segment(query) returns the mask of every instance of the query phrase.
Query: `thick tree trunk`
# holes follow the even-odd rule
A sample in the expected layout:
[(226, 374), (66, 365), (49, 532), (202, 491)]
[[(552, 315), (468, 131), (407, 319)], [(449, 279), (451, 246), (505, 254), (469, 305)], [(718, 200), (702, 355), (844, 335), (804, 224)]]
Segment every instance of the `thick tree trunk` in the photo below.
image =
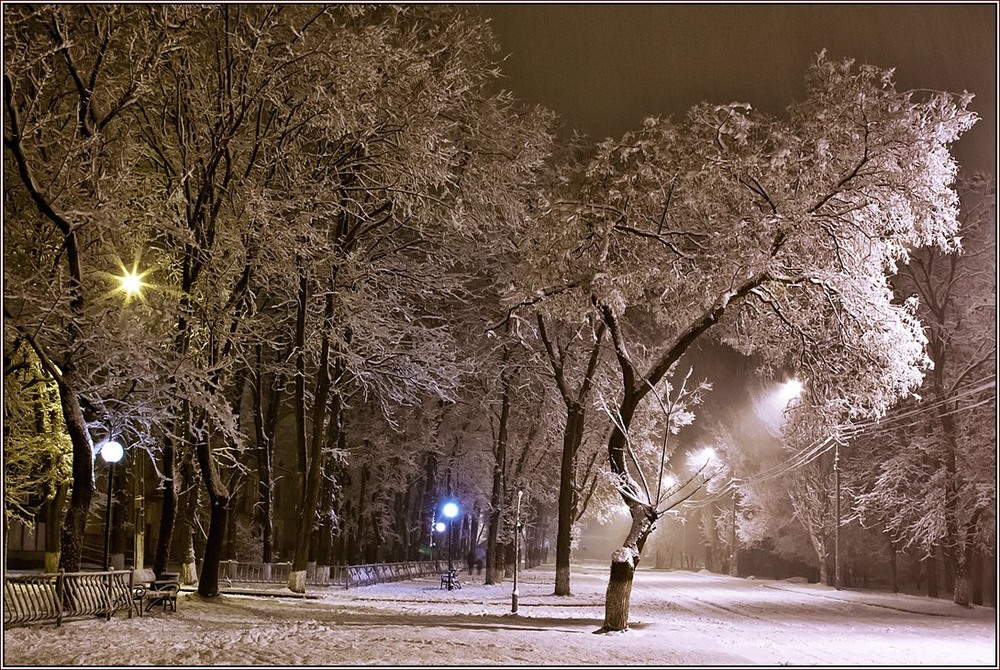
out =
[(972, 604), (982, 606), (984, 603), (984, 594), (983, 590), (984, 578), (983, 555), (978, 551), (974, 553), (970, 568), (971, 580), (971, 598)]
[(219, 594), (219, 571), (225, 537), (230, 496), (220, 476), (211, 446), (210, 436), (205, 436), (197, 445), (197, 455), (210, 503), (210, 521), (198, 591), (202, 597), (213, 597)]
[(630, 598), (634, 575), (642, 549), (654, 527), (656, 512), (653, 507), (633, 502), (629, 505), (633, 523), (622, 547), (613, 553), (609, 581), (606, 593), (605, 614), (604, 624), (598, 633), (628, 630)]
[(58, 386), (61, 406), (66, 426), (72, 445), (72, 463), (73, 483), (70, 501), (60, 534), (60, 548), (59, 569), (68, 572), (76, 572), (80, 571), (86, 523), (92, 499), (94, 485), (93, 476), (94, 452), (78, 398), (74, 390), (68, 386), (66, 382), (60, 382)]
[[(63, 518), (64, 508), (69, 492), (69, 485), (63, 483), (57, 487), (56, 495), (47, 503), (47, 513), (46, 518), (50, 521), (46, 524), (45, 537), (45, 545), (44, 570), (48, 573), (53, 573), (59, 571), (60, 549), (60, 525), (58, 521)], [(7, 536), (5, 532), (5, 549)]]
[(556, 546), (555, 596), (571, 596), (570, 581), (570, 565), (573, 521), (576, 515), (574, 500), (576, 496), (575, 485), (575, 473), (576, 455), (582, 442), (585, 416), (583, 408), (579, 405), (567, 406), (567, 417), (563, 443), (558, 504), (558, 520)]
[(175, 523), (177, 499), (177, 493), (175, 479), (175, 452), (172, 437), (166, 436), (162, 453), (162, 501), (157, 543), (154, 553), (153, 570), (157, 576), (161, 575), (166, 571), (171, 549), (171, 543)]
[(810, 540), (817, 557), (819, 569), (819, 584), (829, 585), (829, 579), (827, 563), (828, 563), (828, 552), (827, 554), (824, 538), (811, 535)]

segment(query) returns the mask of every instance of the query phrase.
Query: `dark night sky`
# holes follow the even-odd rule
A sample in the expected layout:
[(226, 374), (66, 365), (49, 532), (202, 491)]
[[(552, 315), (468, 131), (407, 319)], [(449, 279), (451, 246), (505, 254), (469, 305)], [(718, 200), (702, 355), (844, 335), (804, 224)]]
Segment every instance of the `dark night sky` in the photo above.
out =
[(696, 103), (744, 101), (769, 113), (780, 113), (788, 103), (803, 96), (805, 71), (815, 54), (826, 47), (828, 55), (894, 68), (899, 89), (925, 88), (977, 94), (972, 106), (982, 119), (956, 146), (955, 155), (964, 167), (996, 171), (997, 3), (989, 3), (899, 4), (599, 4), (501, 3), (470, 6), (490, 17), (505, 54), (506, 86), (523, 100), (544, 105), (559, 114), (568, 126), (599, 139), (638, 128), (643, 117), (653, 114), (678, 118)]
[[(897, 89), (906, 90), (920, 88), (977, 94), (971, 108), (982, 118), (954, 147), (954, 154), (963, 168), (997, 173), (997, 3), (895, 4), (596, 4), (506, 3), (470, 5), (491, 19), (505, 56), (505, 86), (526, 102), (541, 104), (558, 113), (567, 126), (599, 140), (636, 129), (646, 115), (680, 118), (690, 107), (701, 102), (747, 102), (768, 113), (780, 114), (791, 102), (804, 96), (804, 78), (809, 63), (824, 47), (831, 58), (845, 57), (896, 70)], [(718, 383), (708, 405), (745, 409), (748, 418), (751, 399), (746, 383), (731, 384), (732, 380), (755, 377), (739, 356), (709, 347), (691, 354), (699, 373)], [(756, 424), (749, 420), (737, 430), (750, 431)]]

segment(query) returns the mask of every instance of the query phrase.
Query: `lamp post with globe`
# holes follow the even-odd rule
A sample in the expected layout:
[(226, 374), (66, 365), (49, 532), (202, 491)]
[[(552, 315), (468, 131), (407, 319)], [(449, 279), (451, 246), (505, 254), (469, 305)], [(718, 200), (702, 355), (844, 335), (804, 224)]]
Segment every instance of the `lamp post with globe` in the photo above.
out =
[(112, 514), (115, 465), (124, 457), (124, 447), (116, 441), (110, 440), (101, 445), (100, 454), (103, 460), (109, 464), (107, 503), (105, 522), (105, 531), (103, 561), (103, 570), (108, 572), (110, 563), (109, 558)]
[(452, 524), (453, 520), (459, 513), (459, 505), (453, 501), (448, 501), (443, 505), (442, 510), (443, 515), (448, 519), (447, 526), (448, 575), (447, 580), (447, 587), (449, 591), (453, 590), (455, 578), (455, 571), (453, 566), (452, 553)]

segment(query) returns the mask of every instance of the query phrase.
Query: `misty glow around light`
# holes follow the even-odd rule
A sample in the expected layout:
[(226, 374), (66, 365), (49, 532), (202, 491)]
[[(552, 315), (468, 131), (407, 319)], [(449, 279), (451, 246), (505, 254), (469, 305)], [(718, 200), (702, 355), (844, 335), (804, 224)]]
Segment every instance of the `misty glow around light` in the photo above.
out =
[(690, 466), (694, 469), (699, 469), (715, 461), (717, 457), (716, 451), (710, 447), (705, 447), (691, 454), (689, 461)]
[(118, 462), (124, 457), (124, 449), (122, 445), (116, 441), (110, 440), (103, 443), (100, 449), (100, 455), (105, 462), (113, 464)]
[(458, 513), (459, 509), (457, 504), (453, 502), (448, 502), (443, 506), (442, 511), (444, 515), (450, 519), (455, 517)]
[(443, 532), (444, 531), (446, 527), (444, 522), (437, 522), (434, 527), (435, 531), (439, 532)]
[(803, 387), (800, 381), (794, 378), (792, 378), (779, 386), (776, 392), (776, 401), (782, 409), (786, 408), (790, 402), (798, 398), (801, 394)]

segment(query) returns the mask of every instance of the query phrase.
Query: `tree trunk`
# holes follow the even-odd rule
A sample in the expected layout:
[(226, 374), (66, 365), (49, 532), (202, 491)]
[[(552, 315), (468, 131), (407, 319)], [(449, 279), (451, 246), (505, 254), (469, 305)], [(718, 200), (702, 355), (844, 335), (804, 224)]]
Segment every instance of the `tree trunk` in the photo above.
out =
[(182, 505), (185, 532), (179, 537), (182, 544), (181, 552), (180, 579), (181, 583), (190, 585), (198, 582), (195, 539), (198, 529), (196, 519), (198, 512), (200, 495), (198, 477), (193, 463), (188, 463), (189, 472), (184, 477), (187, 498)]
[[(44, 570), (48, 573), (56, 573), (59, 569), (59, 563), (61, 554), (59, 546), (60, 542), (60, 525), (59, 520), (63, 518), (64, 507), (69, 493), (69, 484), (60, 484), (57, 488), (56, 494), (47, 504), (47, 522), (45, 532), (45, 545)], [(5, 548), (7, 536), (5, 532)]]
[(928, 597), (935, 598), (939, 597), (939, 592), (938, 577), (936, 551), (922, 561), (925, 568), (927, 580), (927, 593)]
[(893, 593), (899, 593), (898, 563), (897, 560), (897, 550), (896, 543), (890, 539), (889, 542), (890, 554), (891, 584)]
[(601, 633), (615, 631), (624, 631), (628, 629), (630, 598), (634, 575), (643, 546), (653, 529), (657, 514), (653, 507), (631, 501), (630, 508), (633, 523), (622, 547), (612, 553), (610, 576), (606, 596), (604, 625), (596, 632)]
[[(262, 542), (262, 561), (266, 564), (272, 563), (274, 558), (273, 535), (273, 480), (272, 469), (273, 447), (283, 385), (281, 380), (276, 377), (272, 381), (269, 394), (265, 395), (263, 386), (264, 378), (262, 367), (262, 348), (259, 344), (256, 348), (256, 360), (254, 392), (254, 419), (258, 469), (258, 522), (261, 528)], [(265, 410), (265, 396), (267, 401)]]
[(819, 584), (829, 585), (829, 579), (827, 562), (828, 556), (824, 539), (821, 537), (811, 536), (811, 543), (817, 556), (819, 568)]
[(93, 476), (94, 452), (76, 392), (64, 381), (59, 381), (58, 386), (61, 406), (67, 430), (71, 439), (73, 484), (69, 504), (60, 535), (60, 548), (59, 569), (68, 572), (80, 572), (85, 529), (91, 503), (94, 485)]
[(978, 551), (974, 553), (970, 568), (971, 578), (971, 596), (972, 604), (982, 606), (984, 603), (983, 582), (984, 583), (983, 555)]
[[(484, 584), (491, 585), (503, 582), (503, 564), (498, 543), (505, 490), (506, 451), (508, 435), (507, 430), (510, 411), (510, 396), (509, 392), (511, 380), (509, 375), (505, 375), (502, 383), (501, 398), (501, 410), (494, 453), (495, 457), (491, 495), (491, 509), (489, 518), (488, 539), (486, 562), (486, 573)], [(504, 356), (504, 365), (508, 361), (509, 353), (505, 349)]]
[(207, 435), (197, 443), (197, 454), (203, 478), (209, 498), (211, 511), (209, 528), (198, 591), (202, 597), (213, 597), (219, 594), (219, 571), (225, 537), (230, 496), (222, 480), (211, 448), (210, 435)]
[(165, 433), (162, 455), (162, 502), (156, 547), (154, 553), (153, 567), (154, 573), (158, 576), (162, 575), (167, 569), (171, 548), (172, 537), (174, 530), (177, 503), (176, 468), (175, 462), (176, 458), (173, 437), (169, 434), (173, 431), (169, 430)]
[(570, 586), (572, 529), (575, 516), (574, 501), (576, 496), (575, 485), (575, 471), (576, 455), (583, 438), (585, 413), (580, 405), (567, 406), (567, 417), (563, 443), (558, 504), (558, 520), (556, 546), (555, 596), (571, 596)]
[(567, 383), (565, 368), (565, 354), (557, 348), (546, 332), (544, 317), (538, 313), (537, 320), (540, 334), (561, 395), (567, 410), (567, 416), (561, 457), (556, 550), (556, 565), (555, 596), (571, 596), (570, 581), (570, 565), (573, 524), (578, 516), (578, 493), (576, 487), (576, 458), (582, 443), (585, 423), (585, 404), (590, 391), (600, 355), (600, 350), (606, 326), (602, 320), (595, 332), (594, 343), (590, 353), (588, 364), (579, 389), (574, 397)]
[[(314, 405), (312, 440), (309, 466), (299, 515), (295, 546), (288, 587), (292, 591), (302, 593), (305, 587), (304, 580), (309, 557), (310, 541), (315, 525), (319, 500), (322, 488), (325, 457), (323, 448), (326, 441), (325, 421), (330, 385), (330, 380), (328, 364), (329, 340), (324, 337)], [(339, 394), (333, 394), (330, 421), (339, 423), (342, 409)]]

